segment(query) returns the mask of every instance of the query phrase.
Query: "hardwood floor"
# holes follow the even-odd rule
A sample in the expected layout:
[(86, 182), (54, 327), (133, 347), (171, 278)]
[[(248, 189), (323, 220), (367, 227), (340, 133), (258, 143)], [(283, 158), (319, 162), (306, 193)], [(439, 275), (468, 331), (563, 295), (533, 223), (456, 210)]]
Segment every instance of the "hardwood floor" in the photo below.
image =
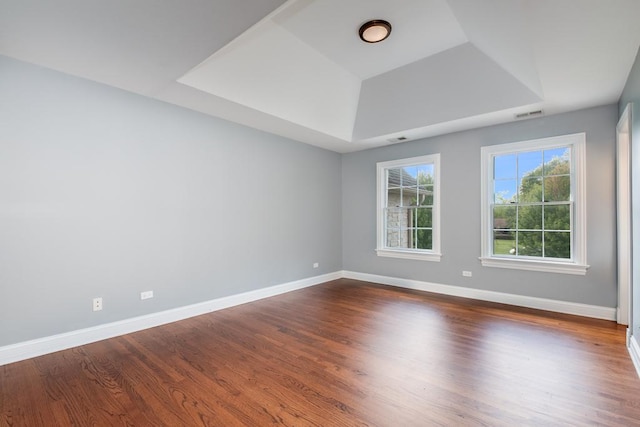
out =
[(448, 297), (344, 279), (156, 328), (0, 367), (0, 426), (271, 426), (474, 426), (587, 425), (628, 426), (640, 425), (640, 383), (624, 344), (624, 329), (615, 323)]

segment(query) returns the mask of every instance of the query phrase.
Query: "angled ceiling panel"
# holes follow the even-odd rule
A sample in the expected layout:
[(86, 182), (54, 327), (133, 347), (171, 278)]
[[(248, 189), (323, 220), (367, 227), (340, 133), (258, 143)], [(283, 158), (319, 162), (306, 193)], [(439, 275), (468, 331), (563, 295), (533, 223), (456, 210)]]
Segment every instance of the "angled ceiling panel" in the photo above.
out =
[(279, 118), (346, 140), (350, 140), (354, 121), (360, 88), (360, 79), (334, 63), (270, 20), (261, 25), (260, 30), (243, 36), (179, 79), (181, 83)]
[(354, 139), (359, 140), (459, 119), (539, 102), (541, 99), (525, 85), (470, 43), (463, 45), (413, 63), (367, 80), (363, 82), (354, 132)]
[[(172, 2), (152, 0), (19, 0), (0, 0), (0, 54), (181, 106), (331, 150), (347, 152), (389, 144), (392, 137), (407, 136), (412, 139), (511, 121), (515, 114), (541, 108), (548, 115), (617, 102), (640, 45), (640, 0), (313, 0), (217, 0)], [(373, 46), (358, 40), (358, 26), (370, 19), (387, 19), (394, 25), (390, 38)], [(254, 48), (240, 45), (255, 36)], [(207, 63), (209, 57), (221, 59), (215, 64)]]
[(528, 11), (524, 0), (494, 0), (490, 2), (480, 2), (476, 0), (449, 0), (450, 5), (457, 19), (471, 43), (519, 80), (539, 96), (543, 97), (543, 92), (534, 55), (532, 39), (536, 37), (537, 29), (531, 27), (530, 22), (527, 18)]
[(148, 96), (153, 96), (170, 81), (174, 80), (224, 46), (282, 4), (286, 0), (227, 0), (201, 1), (111, 0), (107, 1), (87, 0), (59, 0), (53, 1), (31, 0), (0, 0), (0, 53), (18, 59)]

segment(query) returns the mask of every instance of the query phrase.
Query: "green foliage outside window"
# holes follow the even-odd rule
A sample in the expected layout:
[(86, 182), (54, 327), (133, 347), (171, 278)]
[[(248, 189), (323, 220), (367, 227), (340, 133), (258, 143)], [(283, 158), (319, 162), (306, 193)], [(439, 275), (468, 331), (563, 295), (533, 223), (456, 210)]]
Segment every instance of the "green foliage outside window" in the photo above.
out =
[[(503, 196), (497, 193), (493, 211), (494, 227), (494, 254), (571, 259), (571, 190), (570, 161), (567, 155), (554, 157), (522, 175), (519, 180), (516, 193)], [(515, 162), (516, 156), (510, 155)], [(503, 180), (507, 183), (512, 180)]]
[[(433, 214), (434, 192), (434, 180), (432, 166), (428, 165), (422, 165), (403, 168), (389, 169), (388, 199), (391, 204), (387, 210), (387, 223), (391, 222), (390, 215), (396, 215), (394, 226), (387, 226), (387, 245), (406, 248), (431, 250), (433, 246)], [(389, 237), (394, 238), (391, 245)]]
[(424, 192), (419, 198), (420, 206), (424, 206), (424, 208), (418, 208), (416, 214), (416, 248), (421, 249), (432, 249), (432, 244), (433, 208), (433, 176), (429, 174), (419, 173), (417, 179), (419, 192)]

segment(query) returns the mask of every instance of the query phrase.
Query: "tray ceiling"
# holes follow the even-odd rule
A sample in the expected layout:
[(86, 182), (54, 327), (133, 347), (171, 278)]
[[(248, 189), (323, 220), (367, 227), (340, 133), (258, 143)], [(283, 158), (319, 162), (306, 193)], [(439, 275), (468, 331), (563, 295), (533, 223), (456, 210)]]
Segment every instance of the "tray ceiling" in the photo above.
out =
[[(0, 54), (85, 78), (339, 152), (349, 152), (392, 143), (400, 136), (413, 139), (514, 120), (514, 114), (541, 109), (550, 114), (617, 102), (640, 45), (640, 28), (635, 21), (640, 14), (640, 2), (633, 0), (602, 1), (598, 0), (290, 0), (214, 0), (202, 2), (109, 1), (61, 0), (54, 2), (0, 0)], [(394, 26), (390, 38), (378, 44), (361, 43), (356, 32), (363, 22), (376, 18), (388, 20)]]

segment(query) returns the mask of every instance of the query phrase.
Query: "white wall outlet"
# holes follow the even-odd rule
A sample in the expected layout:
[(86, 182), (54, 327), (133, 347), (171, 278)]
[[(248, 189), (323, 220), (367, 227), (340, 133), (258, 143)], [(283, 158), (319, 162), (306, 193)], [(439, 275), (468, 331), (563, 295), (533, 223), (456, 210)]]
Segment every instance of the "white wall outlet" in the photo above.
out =
[(140, 299), (143, 300), (153, 298), (153, 291), (146, 291), (140, 293)]
[(103, 308), (103, 301), (101, 297), (99, 297), (93, 299), (93, 311), (101, 311)]
[(470, 271), (462, 271), (462, 275), (465, 277), (472, 277), (472, 272)]
[(314, 269), (319, 267), (319, 262), (318, 264), (317, 262), (313, 264), (313, 267)]

